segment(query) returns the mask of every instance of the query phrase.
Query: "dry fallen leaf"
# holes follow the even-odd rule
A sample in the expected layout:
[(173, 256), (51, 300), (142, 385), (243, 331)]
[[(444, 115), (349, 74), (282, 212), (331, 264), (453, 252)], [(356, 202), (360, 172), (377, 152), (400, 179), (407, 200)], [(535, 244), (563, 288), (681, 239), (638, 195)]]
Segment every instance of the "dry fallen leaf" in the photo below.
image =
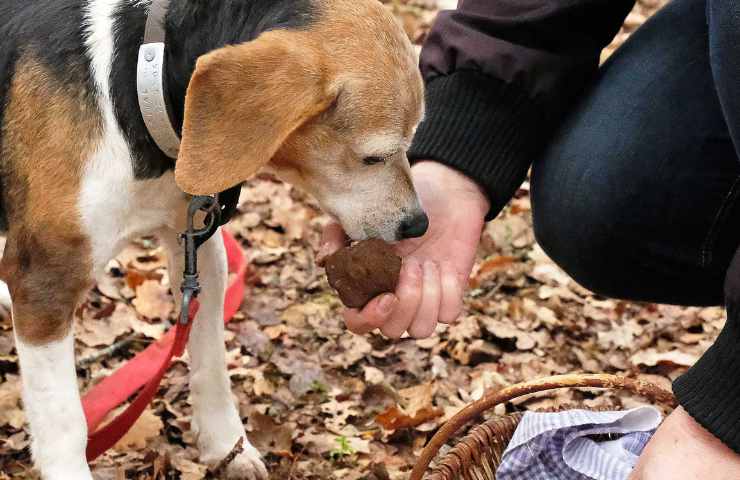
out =
[(287, 456), (291, 455), (293, 432), (295, 432), (295, 424), (279, 424), (271, 417), (255, 411), (249, 417), (249, 431), (248, 436), (250, 441), (258, 450), (264, 454), (268, 452), (280, 455)]
[(168, 287), (164, 286), (161, 282), (154, 280), (144, 280), (136, 289), (136, 297), (132, 302), (138, 313), (147, 318), (152, 319), (167, 319), (173, 311), (174, 307), (172, 299), (169, 293)]
[(111, 345), (115, 341), (117, 337), (131, 330), (131, 319), (135, 316), (125, 304), (118, 303), (110, 316), (103, 318), (93, 318), (85, 314), (81, 320), (77, 323), (75, 333), (75, 338), (81, 342), (88, 346), (106, 346)]
[(207, 473), (207, 467), (179, 456), (175, 456), (171, 460), (172, 465), (181, 473), (180, 480), (201, 480), (205, 478)]
[(332, 364), (346, 369), (359, 361), (373, 350), (372, 346), (365, 337), (351, 334), (345, 334), (341, 336), (338, 344), (340, 352), (328, 359)]
[(515, 340), (515, 345), (518, 350), (524, 351), (533, 349), (537, 344), (535, 338), (527, 332), (518, 329), (512, 325), (510, 321), (504, 321), (489, 317), (481, 317), (480, 320), (487, 331), (499, 339), (508, 339)]
[(445, 413), (442, 409), (435, 407), (425, 407), (417, 411), (415, 416), (411, 416), (405, 413), (396, 406), (392, 406), (380, 414), (375, 417), (375, 421), (379, 424), (386, 430), (392, 431), (407, 428), (411, 428), (416, 427), (436, 418), (440, 417)]
[(516, 261), (515, 257), (509, 256), (494, 256), (483, 261), (480, 265), (477, 270), (472, 276), (469, 283), (471, 288), (477, 288), (489, 277), (493, 274), (499, 271), (504, 270)]
[(427, 422), (443, 415), (444, 411), (438, 408), (433, 405), (433, 400), (436, 389), (434, 382), (419, 385), (403, 389), (398, 392), (403, 404), (403, 408), (393, 405), (375, 417), (375, 421), (381, 425), (386, 430), (394, 430), (417, 427)]
[(382, 370), (378, 369), (374, 367), (367, 366), (363, 366), (364, 376), (365, 382), (369, 385), (383, 383), (385, 376)]
[(158, 436), (164, 425), (161, 419), (149, 408), (147, 408), (126, 434), (117, 442), (113, 448), (118, 451), (126, 451), (130, 449), (142, 449), (146, 448), (150, 440)]
[(661, 353), (654, 349), (647, 349), (637, 353), (630, 358), (632, 365), (643, 365), (651, 367), (660, 364), (664, 364), (676, 366), (689, 367), (693, 365), (698, 359), (698, 356), (676, 350)]
[(434, 395), (436, 390), (435, 383), (431, 382), (403, 389), (398, 392), (403, 402), (403, 409), (410, 417), (416, 417), (418, 412), (431, 406), (433, 401)]
[(156, 322), (144, 320), (141, 320), (134, 315), (130, 320), (131, 329), (135, 332), (156, 340), (160, 339), (167, 329), (167, 325), (163, 322)]
[(23, 427), (25, 420), (25, 416), (21, 408), (21, 386), (20, 377), (16, 375), (6, 374), (4, 382), (0, 383), (0, 427), (8, 425), (15, 429), (19, 429)]

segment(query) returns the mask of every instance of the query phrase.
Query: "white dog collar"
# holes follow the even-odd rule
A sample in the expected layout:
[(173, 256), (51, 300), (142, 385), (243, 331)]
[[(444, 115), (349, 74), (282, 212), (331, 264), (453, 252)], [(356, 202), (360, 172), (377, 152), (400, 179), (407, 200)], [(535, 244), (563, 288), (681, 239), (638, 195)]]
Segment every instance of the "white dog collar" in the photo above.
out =
[(150, 135), (159, 148), (170, 158), (177, 158), (180, 146), (180, 137), (173, 126), (168, 112), (165, 97), (164, 71), (165, 49), (165, 30), (164, 19), (170, 0), (152, 0), (145, 28), (144, 43), (140, 46), (137, 68), (137, 89), (139, 106), (145, 124)]

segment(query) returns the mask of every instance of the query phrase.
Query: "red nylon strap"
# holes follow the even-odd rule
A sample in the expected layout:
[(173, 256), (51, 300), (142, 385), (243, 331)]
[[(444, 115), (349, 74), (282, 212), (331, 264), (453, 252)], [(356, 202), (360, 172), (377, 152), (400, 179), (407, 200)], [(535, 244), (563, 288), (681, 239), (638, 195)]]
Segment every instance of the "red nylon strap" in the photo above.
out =
[[(88, 425), (88, 432), (95, 432), (88, 435), (87, 460), (90, 462), (112, 447), (133, 425), (156, 395), (159, 385), (173, 358), (181, 356), (187, 343), (192, 323), (199, 307), (197, 301), (191, 304), (188, 326), (179, 324), (170, 330), (159, 341), (151, 345), (89, 391), (84, 397), (82, 402)], [(244, 294), (247, 264), (238, 242), (223, 229), (223, 242), (226, 248), (229, 271), (233, 276), (225, 294), (224, 321), (228, 322), (238, 310)], [(109, 412), (125, 402), (138, 391), (138, 395), (124, 412), (102, 428), (97, 429)]]

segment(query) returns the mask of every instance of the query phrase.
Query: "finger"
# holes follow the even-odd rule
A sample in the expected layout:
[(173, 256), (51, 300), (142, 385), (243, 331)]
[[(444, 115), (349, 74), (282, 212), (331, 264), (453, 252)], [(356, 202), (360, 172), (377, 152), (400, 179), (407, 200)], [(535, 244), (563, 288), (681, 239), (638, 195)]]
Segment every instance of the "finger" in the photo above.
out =
[(399, 301), (393, 313), (381, 328), (382, 333), (388, 337), (396, 339), (401, 337), (408, 328), (415, 317), (422, 298), (422, 268), (417, 259), (407, 258), (404, 262), (401, 272), (396, 292), (396, 295)]
[(361, 312), (356, 309), (346, 309), (343, 314), (346, 326), (348, 330), (355, 334), (362, 335), (369, 333), (375, 328), (367, 322)]
[(436, 263), (432, 261), (426, 261), (423, 266), (423, 276), (422, 299), (417, 313), (408, 330), (409, 334), (415, 338), (426, 338), (432, 335), (435, 330), (439, 313), (441, 296), (440, 271)]
[(327, 257), (346, 245), (349, 239), (340, 224), (335, 221), (332, 221), (324, 227), (321, 238), (319, 251), (316, 258), (317, 264), (321, 266)]
[(354, 333), (363, 334), (385, 325), (398, 303), (398, 298), (393, 294), (384, 294), (372, 300), (364, 307), (362, 311), (355, 309), (349, 309), (345, 312), (344, 316), (348, 329)]
[(463, 289), (456, 270), (450, 261), (446, 261), (442, 263), (440, 272), (441, 282), (441, 291), (442, 295), (439, 314), (439, 322), (449, 324), (456, 322), (461, 314), (463, 306)]

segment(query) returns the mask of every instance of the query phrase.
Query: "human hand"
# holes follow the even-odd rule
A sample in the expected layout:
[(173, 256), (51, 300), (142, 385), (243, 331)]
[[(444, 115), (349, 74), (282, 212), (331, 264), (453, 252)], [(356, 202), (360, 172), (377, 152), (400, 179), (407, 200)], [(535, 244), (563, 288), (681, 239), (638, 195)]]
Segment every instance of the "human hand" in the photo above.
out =
[[(404, 259), (396, 294), (384, 294), (372, 300), (361, 310), (349, 309), (344, 312), (345, 322), (352, 332), (363, 334), (378, 328), (389, 338), (400, 338), (406, 331), (415, 338), (425, 338), (433, 333), (438, 323), (453, 323), (461, 313), (463, 295), (474, 261), (489, 203), (486, 197), (475, 182), (454, 169), (433, 161), (423, 161), (412, 166), (412, 178), (423, 207), (429, 218), (429, 229), (423, 237), (404, 240), (394, 246), (396, 253)], [(324, 229), (319, 261), (345, 245), (346, 237), (340, 226), (333, 222)]]
[(734, 452), (695, 421), (683, 408), (679, 406), (663, 423), (644, 450), (629, 480), (731, 480), (740, 478), (740, 456)]

